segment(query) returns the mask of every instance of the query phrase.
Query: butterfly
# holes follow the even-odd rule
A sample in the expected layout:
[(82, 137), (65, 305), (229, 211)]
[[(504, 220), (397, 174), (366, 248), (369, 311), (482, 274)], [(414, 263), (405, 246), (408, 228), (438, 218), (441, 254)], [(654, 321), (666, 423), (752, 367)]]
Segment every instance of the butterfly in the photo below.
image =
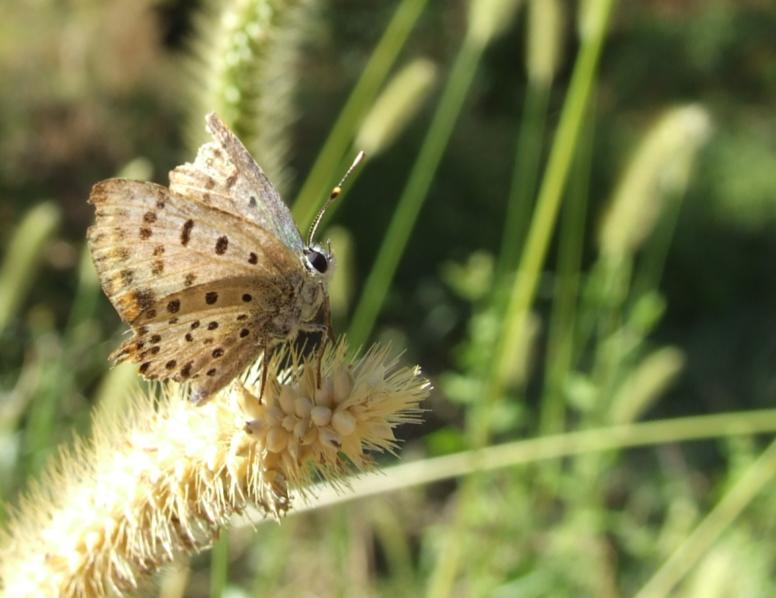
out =
[(93, 187), (88, 201), (95, 206), (95, 224), (88, 229), (88, 242), (103, 290), (124, 322), (131, 326), (132, 334), (111, 356), (111, 360), (137, 362), (144, 378), (190, 383), (192, 402), (204, 402), (264, 354), (303, 339), (317, 344), (331, 338), (328, 280), (334, 265), (331, 249), (314, 242), (315, 232), (326, 207), (341, 191), (341, 185), (363, 156), (361, 152), (314, 221), (306, 244), (281, 197), (245, 147), (216, 114), (206, 115), (206, 127), (213, 140), (201, 146), (193, 163), (186, 163), (169, 172), (169, 186), (118, 178), (101, 181)]

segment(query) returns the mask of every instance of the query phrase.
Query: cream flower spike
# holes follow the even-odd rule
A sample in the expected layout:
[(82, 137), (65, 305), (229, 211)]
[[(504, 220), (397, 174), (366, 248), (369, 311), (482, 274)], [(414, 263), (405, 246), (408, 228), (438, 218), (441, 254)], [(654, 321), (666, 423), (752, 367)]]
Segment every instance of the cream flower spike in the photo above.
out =
[(348, 484), (345, 476), (373, 466), (369, 452), (396, 451), (398, 444), (393, 431), (398, 424), (421, 422), (420, 402), (427, 397), (431, 387), (418, 368), (400, 367), (385, 348), (375, 347), (359, 358), (347, 357), (347, 345), (342, 341), (327, 347), (320, 359), (308, 358), (306, 365), (294, 354), (281, 372), (279, 357), (269, 361), (269, 386), (260, 394), (261, 368), (259, 364), (206, 405), (197, 407), (187, 401), (185, 387), (169, 387), (161, 400), (146, 396), (135, 402), (132, 413), (118, 421), (96, 417), (93, 441), (76, 445), (63, 453), (14, 514), (0, 546), (0, 590), (7, 596), (96, 596), (132, 592), (157, 569), (180, 554), (202, 551), (233, 517), (257, 506), (268, 517), (278, 517), (293, 507), (288, 498), (290, 490), (303, 495), (313, 482), (322, 479), (341, 486)]

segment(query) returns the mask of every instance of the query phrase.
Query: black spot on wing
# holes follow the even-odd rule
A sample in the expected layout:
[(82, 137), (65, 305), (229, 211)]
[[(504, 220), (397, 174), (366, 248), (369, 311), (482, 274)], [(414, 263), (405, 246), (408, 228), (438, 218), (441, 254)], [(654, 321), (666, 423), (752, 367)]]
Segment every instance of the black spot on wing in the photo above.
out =
[(194, 221), (192, 219), (188, 219), (184, 224), (181, 231), (181, 243), (184, 247), (189, 243), (191, 235), (192, 230), (194, 225)]

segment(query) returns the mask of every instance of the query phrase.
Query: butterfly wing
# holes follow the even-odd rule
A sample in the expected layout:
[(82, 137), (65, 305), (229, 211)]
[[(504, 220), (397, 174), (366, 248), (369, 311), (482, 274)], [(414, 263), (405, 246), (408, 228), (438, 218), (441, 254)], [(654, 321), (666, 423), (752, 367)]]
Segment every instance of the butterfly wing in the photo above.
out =
[(190, 201), (160, 185), (113, 178), (94, 185), (90, 198), (96, 209), (96, 222), (89, 230), (88, 237), (93, 258), (104, 290), (122, 319), (131, 325), (134, 335), (113, 356), (118, 359), (129, 359), (141, 363), (141, 372), (148, 377), (199, 380), (194, 384), (216, 391), (259, 355), (263, 323), (296, 299), (294, 282), (306, 274), (300, 258), (275, 236), (259, 225), (212, 206)]
[(214, 140), (201, 146), (194, 162), (179, 166), (170, 172), (170, 188), (173, 192), (208, 206), (212, 206), (257, 224), (279, 239), (296, 254), (301, 256), (304, 249), (304, 243), (289, 210), (269, 180), (239, 139), (232, 133), (216, 114), (211, 113), (206, 116), (207, 128)]
[[(287, 207), (260, 167), (240, 141), (215, 113), (206, 115), (206, 127), (214, 140), (201, 146), (194, 162), (181, 165), (170, 172), (170, 187), (173, 191), (204, 205), (212, 206), (255, 223), (276, 235), (295, 255), (302, 256), (306, 247)], [(297, 339), (289, 339), (296, 347), (305, 346), (311, 349), (320, 344), (320, 334), (302, 332)], [(326, 316), (317, 315), (311, 323), (326, 326), (330, 337), (329, 299), (327, 294), (323, 300), (322, 311)]]
[[(198, 401), (226, 385), (257, 359), (267, 340), (266, 330), (262, 327), (263, 315), (272, 311), (245, 304), (246, 290), (254, 290), (252, 301), (258, 296), (256, 281), (236, 278), (218, 284), (218, 291), (208, 291), (208, 285), (196, 286), (164, 299), (163, 303), (188, 306), (171, 318), (169, 313), (163, 318), (154, 318), (133, 328), (136, 333), (111, 356), (118, 361), (130, 360), (140, 364), (140, 372), (148, 379), (171, 379), (181, 382), (191, 381), (194, 388), (192, 400)], [(215, 309), (207, 302), (212, 299), (222, 306)]]

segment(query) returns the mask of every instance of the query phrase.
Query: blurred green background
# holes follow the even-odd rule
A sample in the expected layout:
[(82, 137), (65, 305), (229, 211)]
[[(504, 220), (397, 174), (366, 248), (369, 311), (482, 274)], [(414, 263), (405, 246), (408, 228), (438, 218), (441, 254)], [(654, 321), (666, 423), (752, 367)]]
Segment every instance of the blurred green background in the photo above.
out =
[[(58, 444), (88, 430), (93, 406), (120, 410), (138, 381), (132, 367), (110, 369), (107, 359), (124, 329), (99, 287), (83, 241), (93, 212), (86, 202), (92, 183), (118, 174), (167, 183), (167, 170), (192, 158), (204, 137), (203, 114), (215, 109), (233, 126), (282, 190), (302, 229), (361, 146), (369, 157), (326, 222), (323, 237), (332, 239), (339, 263), (331, 294), (336, 328), (358, 344), (386, 340), (429, 375), (435, 386), (424, 427), (403, 429), (406, 459), (424, 459), (478, 447), (547, 434), (555, 447), (574, 446), (575, 432), (621, 426), (656, 421), (639, 449), (592, 451), (567, 459), (528, 458), (521, 466), (406, 490), (290, 518), (279, 526), (234, 530), (216, 551), (170, 569), (159, 578), (160, 595), (298, 595), (615, 596), (627, 595), (770, 596), (776, 592), (776, 460), (760, 432), (775, 431), (776, 340), (776, 5), (766, 0), (470, 0), (227, 0), (209, 3), (178, 0), (76, 0), (6, 3), (0, 28), (0, 498), (12, 502)], [(685, 428), (670, 428), (672, 417), (714, 415), (718, 418), (685, 420)]]

